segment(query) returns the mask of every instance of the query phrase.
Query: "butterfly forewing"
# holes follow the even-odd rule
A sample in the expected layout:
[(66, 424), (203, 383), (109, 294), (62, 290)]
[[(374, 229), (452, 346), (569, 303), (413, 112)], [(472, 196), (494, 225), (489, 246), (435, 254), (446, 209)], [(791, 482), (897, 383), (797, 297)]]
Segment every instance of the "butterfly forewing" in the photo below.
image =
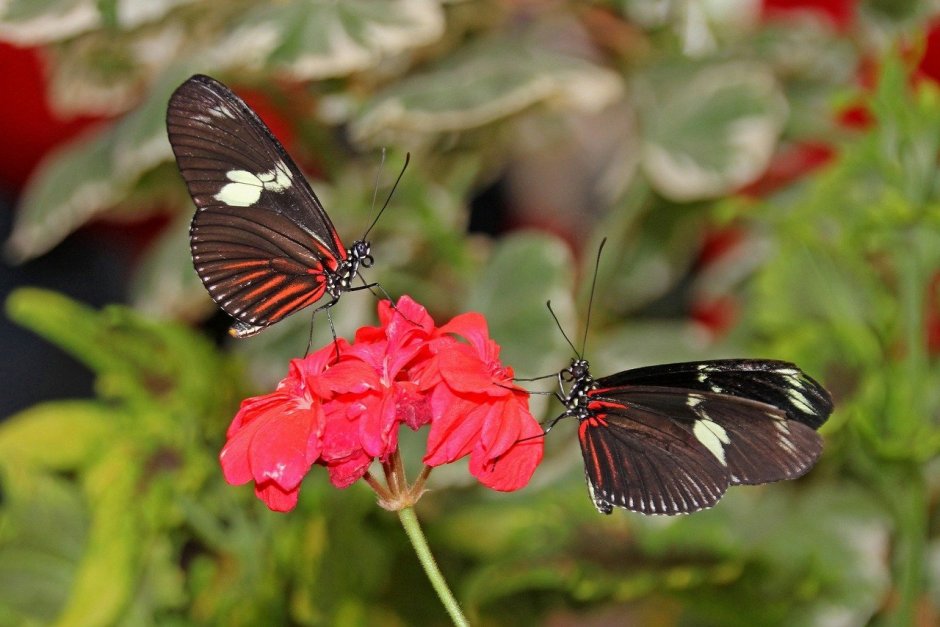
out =
[(762, 402), (784, 411), (789, 419), (801, 422), (814, 429), (822, 425), (831, 413), (833, 408), (831, 396), (822, 386), (792, 363), (774, 360), (731, 359), (667, 364), (627, 370), (598, 380), (600, 388), (615, 388), (632, 385), (663, 386), (740, 397)]
[(197, 208), (189, 233), (195, 269), (218, 306), (238, 320), (232, 333), (245, 337), (320, 299), (325, 291), (324, 269), (334, 271), (347, 254), (325, 211), (294, 162), (258, 116), (236, 95), (213, 78), (197, 75), (184, 82), (171, 96), (167, 116), (168, 135), (182, 175)]

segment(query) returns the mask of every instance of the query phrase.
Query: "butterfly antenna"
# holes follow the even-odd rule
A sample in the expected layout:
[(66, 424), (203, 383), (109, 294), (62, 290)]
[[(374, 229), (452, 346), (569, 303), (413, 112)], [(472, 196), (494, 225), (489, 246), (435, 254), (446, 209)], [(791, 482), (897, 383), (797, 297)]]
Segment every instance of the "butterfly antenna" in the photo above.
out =
[(374, 185), (372, 202), (370, 207), (374, 210), (377, 198), (377, 194), (382, 170), (386, 159), (386, 147), (382, 147), (381, 152), (380, 164), (376, 171), (376, 175)]
[[(406, 154), (405, 161), (401, 170), (385, 202), (373, 221), (372, 223), (366, 231), (362, 238), (363, 240), (367, 239), (369, 233), (376, 224), (387, 207), (409, 164), (410, 160), (410, 152)], [(383, 151), (383, 160), (384, 158), (384, 149)]]
[(572, 350), (581, 360), (582, 356), (578, 351), (567, 335), (562, 327), (558, 318), (552, 308), (550, 299), (546, 304), (546, 305), (551, 315), (555, 321), (558, 328), (566, 341), (572, 349)]
[(597, 253), (589, 300), (582, 341), (582, 349), (579, 358), (586, 353), (586, 343), (589, 327), (598, 273), (601, 254), (608, 238), (605, 237), (600, 244)]

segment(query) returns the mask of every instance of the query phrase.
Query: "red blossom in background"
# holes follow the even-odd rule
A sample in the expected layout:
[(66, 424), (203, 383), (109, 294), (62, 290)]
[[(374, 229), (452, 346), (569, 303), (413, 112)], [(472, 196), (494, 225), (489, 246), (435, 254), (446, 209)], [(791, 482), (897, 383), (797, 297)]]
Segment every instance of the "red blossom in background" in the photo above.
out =
[(927, 287), (925, 300), (926, 304), (925, 321), (924, 319), (927, 348), (930, 355), (940, 355), (940, 270), (933, 275), (933, 276)]
[(761, 4), (761, 14), (764, 19), (784, 19), (801, 14), (809, 14), (824, 18), (838, 30), (846, 30), (854, 20), (858, 0), (763, 0)]
[[(228, 431), (228, 440), (220, 455), (224, 476), (232, 485), (254, 481), (256, 493), (273, 511), (288, 511), (296, 505), (301, 481), (314, 463), (327, 466), (333, 485), (343, 488), (365, 477), (373, 461), (378, 460), (387, 471), (397, 463), (399, 427), (403, 424), (414, 430), (430, 423), (424, 478), (431, 468), (470, 455), (470, 470), (485, 486), (507, 492), (525, 486), (542, 458), (541, 428), (528, 410), (528, 393), (512, 384), (512, 371), (498, 360), (499, 347), (489, 336), (485, 319), (479, 314), (463, 314), (437, 329), (424, 308), (407, 297), (402, 297), (394, 310), (386, 300), (379, 303), (380, 326), (359, 328), (352, 344), (340, 340), (302, 359), (292, 360), (289, 373), (273, 393), (245, 400)], [(421, 494), (420, 484), (408, 495), (390, 494), (398, 488), (389, 480), (389, 493), (379, 487), (381, 501), (391, 508), (408, 505)]]

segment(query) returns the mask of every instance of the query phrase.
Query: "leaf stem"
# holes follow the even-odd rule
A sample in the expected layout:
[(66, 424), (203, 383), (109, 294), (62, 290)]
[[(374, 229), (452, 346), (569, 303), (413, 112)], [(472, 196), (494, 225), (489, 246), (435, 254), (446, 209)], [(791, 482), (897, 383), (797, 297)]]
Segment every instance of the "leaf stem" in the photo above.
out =
[(425, 572), (454, 624), (459, 627), (469, 627), (469, 623), (463, 614), (456, 600), (448, 586), (431, 552), (414, 511), (410, 506), (398, 511), (399, 518)]

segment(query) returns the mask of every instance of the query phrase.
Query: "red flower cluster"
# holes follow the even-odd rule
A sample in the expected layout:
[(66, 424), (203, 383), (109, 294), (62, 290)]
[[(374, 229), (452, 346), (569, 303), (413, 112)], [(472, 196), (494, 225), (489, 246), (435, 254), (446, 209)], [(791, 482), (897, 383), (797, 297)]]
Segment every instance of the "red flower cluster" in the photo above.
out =
[(254, 481), (256, 493), (272, 510), (288, 511), (296, 505), (300, 483), (313, 464), (326, 465), (333, 485), (345, 488), (364, 476), (373, 460), (385, 462), (398, 450), (398, 428), (402, 423), (414, 430), (430, 423), (425, 466), (434, 467), (470, 455), (470, 470), (485, 486), (502, 491), (516, 490), (527, 484), (542, 456), (541, 428), (528, 410), (528, 393), (513, 384), (513, 371), (498, 360), (499, 346), (489, 337), (485, 319), (480, 314), (463, 314), (438, 328), (423, 307), (403, 296), (394, 309), (387, 300), (379, 303), (380, 326), (359, 328), (352, 345), (342, 339), (302, 359), (292, 360), (289, 373), (274, 392), (245, 400), (229, 429), (220, 459), (226, 480), (233, 485)]

